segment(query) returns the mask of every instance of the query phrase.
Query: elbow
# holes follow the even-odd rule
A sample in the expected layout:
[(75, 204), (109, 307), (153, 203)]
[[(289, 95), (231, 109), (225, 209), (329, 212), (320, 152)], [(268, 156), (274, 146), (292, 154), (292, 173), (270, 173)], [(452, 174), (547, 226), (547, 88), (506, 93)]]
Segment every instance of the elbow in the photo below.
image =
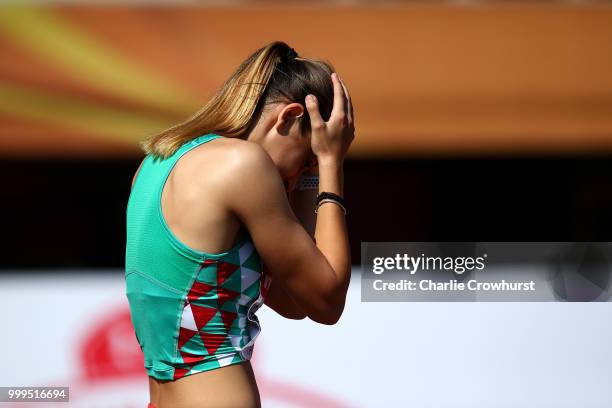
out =
[(312, 320), (318, 323), (331, 326), (331, 325), (335, 325), (339, 320), (341, 316), (341, 313), (337, 314), (329, 315), (323, 317), (319, 317), (315, 318), (311, 317), (311, 321)]
[[(334, 282), (319, 294), (316, 302), (308, 315), (310, 319), (318, 323), (329, 325), (335, 325), (341, 317), (345, 306), (348, 284), (342, 284), (338, 282)], [(345, 276), (350, 276), (350, 270), (346, 272)]]
[(329, 303), (326, 307), (316, 311), (315, 313), (311, 313), (309, 316), (310, 319), (318, 323), (326, 325), (334, 325), (338, 322), (342, 315), (344, 308), (344, 299), (340, 300), (342, 301), (337, 302)]
[(288, 319), (295, 320), (302, 320), (306, 318), (308, 316), (304, 313), (298, 312), (293, 312), (291, 313), (286, 313), (280, 314), (284, 317)]

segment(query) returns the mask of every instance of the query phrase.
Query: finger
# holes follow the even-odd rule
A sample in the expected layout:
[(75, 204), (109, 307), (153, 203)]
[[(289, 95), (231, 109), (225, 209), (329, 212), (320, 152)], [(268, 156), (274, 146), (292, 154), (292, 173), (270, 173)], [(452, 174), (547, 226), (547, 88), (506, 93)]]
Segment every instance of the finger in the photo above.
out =
[(345, 98), (344, 91), (336, 73), (332, 73), (332, 79), (334, 91), (334, 98), (332, 111), (331, 115), (332, 117), (337, 115), (342, 114), (346, 115)]
[(316, 129), (322, 127), (325, 123), (319, 111), (318, 104), (315, 96), (311, 94), (308, 94), (305, 99), (307, 109), (310, 117), (311, 127), (312, 129)]
[(344, 90), (347, 101), (347, 107), (349, 124), (352, 125), (354, 120), (354, 117), (352, 101), (348, 90), (343, 80), (340, 77), (340, 81)]
[(352, 125), (354, 120), (354, 116), (352, 100), (349, 92), (342, 78), (340, 78), (340, 81), (343, 87), (345, 93), (347, 106), (347, 114), (349, 119), (349, 123)]

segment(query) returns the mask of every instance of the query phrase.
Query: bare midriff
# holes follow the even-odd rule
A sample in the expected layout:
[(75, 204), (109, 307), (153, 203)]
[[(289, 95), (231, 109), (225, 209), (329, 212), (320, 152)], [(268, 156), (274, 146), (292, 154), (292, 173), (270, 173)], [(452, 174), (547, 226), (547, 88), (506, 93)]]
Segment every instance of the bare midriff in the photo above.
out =
[(158, 408), (261, 408), (260, 398), (254, 374), (250, 362), (245, 362), (190, 375), (173, 381), (161, 381), (149, 376), (150, 402)]

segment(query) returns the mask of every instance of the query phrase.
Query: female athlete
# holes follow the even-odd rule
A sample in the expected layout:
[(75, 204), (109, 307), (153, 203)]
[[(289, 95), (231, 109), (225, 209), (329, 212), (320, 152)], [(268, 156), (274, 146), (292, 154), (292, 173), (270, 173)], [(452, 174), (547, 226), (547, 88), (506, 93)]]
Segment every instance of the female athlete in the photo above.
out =
[[(308, 318), (332, 326), (341, 316), (350, 279), (351, 262), (343, 196), (343, 162), (354, 136), (354, 114), (349, 92), (330, 64), (319, 59), (303, 58), (285, 43), (278, 41), (261, 48), (245, 60), (204, 107), (191, 118), (141, 142), (146, 155), (135, 174), (127, 206), (126, 291), (136, 338), (143, 352), (150, 388), (149, 408), (260, 407), (260, 398), (250, 360), (260, 326), (255, 311), (264, 303), (283, 316), (292, 319)], [(305, 174), (319, 176), (318, 189), (304, 189), (297, 186)]]

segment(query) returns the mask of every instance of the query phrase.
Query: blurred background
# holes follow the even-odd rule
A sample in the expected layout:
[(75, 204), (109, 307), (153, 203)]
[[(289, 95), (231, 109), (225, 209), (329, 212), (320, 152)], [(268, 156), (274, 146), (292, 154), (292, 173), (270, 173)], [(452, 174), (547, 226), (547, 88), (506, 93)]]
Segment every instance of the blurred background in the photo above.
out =
[[(132, 178), (143, 156), (136, 142), (183, 119), (201, 107), (250, 53), (272, 40), (284, 40), (300, 54), (330, 60), (348, 85), (355, 105), (356, 137), (345, 165), (345, 193), (349, 208), (347, 216), (355, 273), (359, 276), (360, 241), (611, 241), (612, 231), (612, 4), (602, 1), (247, 1), (57, 1), (0, 3), (0, 156), (2, 228), (0, 259), (0, 299), (2, 323), (20, 335), (0, 339), (0, 365), (14, 368), (0, 374), (0, 386), (70, 384), (74, 406), (144, 406), (147, 400), (146, 383), (122, 290), (126, 205)], [(610, 342), (612, 330), (600, 324), (611, 316), (607, 305), (548, 305), (360, 304), (358, 279), (352, 283), (349, 308), (336, 330), (307, 322), (286, 322), (263, 310), (264, 335), (256, 361), (267, 406), (461, 406), (608, 407), (612, 397), (602, 384), (612, 381)], [(445, 352), (444, 339), (456, 336), (456, 346), (475, 358)], [(299, 340), (315, 336), (321, 343), (300, 346)], [(475, 379), (486, 385), (478, 394), (469, 387)], [(386, 318), (366, 331), (363, 322)], [(311, 349), (323, 360), (316, 365), (307, 352)], [(462, 312), (462, 326), (447, 318)], [(509, 389), (524, 390), (502, 401)], [(300, 335), (287, 339), (287, 325)], [(301, 364), (302, 370), (286, 366), (288, 360)], [(319, 373), (323, 362), (338, 361)]]

